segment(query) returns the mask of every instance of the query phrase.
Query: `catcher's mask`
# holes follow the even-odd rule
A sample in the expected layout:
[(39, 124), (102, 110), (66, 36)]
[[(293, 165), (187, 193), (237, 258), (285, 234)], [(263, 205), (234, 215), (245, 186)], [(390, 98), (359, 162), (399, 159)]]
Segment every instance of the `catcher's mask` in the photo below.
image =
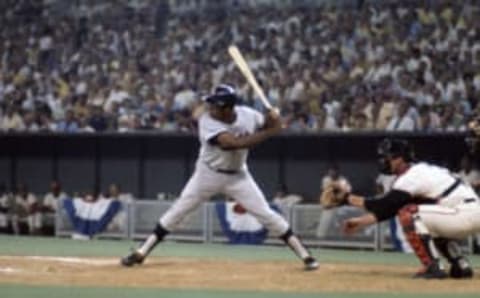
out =
[(214, 92), (210, 95), (205, 98), (205, 101), (211, 104), (220, 108), (231, 108), (238, 103), (239, 99), (233, 86), (225, 84), (221, 84), (215, 88)]
[(379, 156), (379, 160), (380, 172), (387, 174), (393, 174), (390, 165), (390, 159), (401, 157), (406, 162), (410, 162), (414, 160), (414, 153), (412, 148), (410, 144), (406, 140), (398, 139), (383, 139), (379, 144), (377, 148), (377, 152)]

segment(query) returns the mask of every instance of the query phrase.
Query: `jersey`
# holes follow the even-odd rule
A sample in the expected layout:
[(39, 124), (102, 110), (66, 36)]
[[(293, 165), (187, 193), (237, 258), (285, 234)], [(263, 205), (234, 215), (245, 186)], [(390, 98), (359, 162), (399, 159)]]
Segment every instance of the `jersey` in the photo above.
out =
[(464, 183), (461, 183), (450, 192), (446, 197), (442, 197), (442, 193), (454, 184), (458, 178), (451, 173), (448, 169), (423, 162), (414, 164), (403, 174), (398, 177), (394, 182), (392, 189), (407, 192), (413, 197), (417, 199), (432, 200), (437, 201), (438, 204), (449, 207), (453, 207), (464, 203), (464, 199), (474, 199), (478, 200), (478, 197), (473, 189), (468, 185)]
[(204, 163), (210, 168), (218, 170), (238, 171), (246, 168), (246, 162), (248, 155), (248, 149), (225, 150), (216, 145), (211, 143), (211, 140), (223, 132), (229, 132), (236, 136), (240, 136), (252, 134), (258, 129), (264, 125), (265, 120), (263, 115), (257, 111), (246, 106), (235, 106), (234, 109), (236, 116), (234, 123), (226, 123), (212, 118), (209, 113), (204, 113), (199, 120), (199, 138), (201, 146), (198, 160)]

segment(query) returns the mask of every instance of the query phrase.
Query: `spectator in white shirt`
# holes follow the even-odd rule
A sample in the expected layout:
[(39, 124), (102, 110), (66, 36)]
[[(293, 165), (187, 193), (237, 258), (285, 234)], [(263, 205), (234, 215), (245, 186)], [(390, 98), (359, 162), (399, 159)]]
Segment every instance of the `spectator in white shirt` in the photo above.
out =
[(411, 116), (409, 112), (410, 108), (410, 103), (408, 99), (402, 98), (398, 104), (397, 112), (390, 121), (386, 128), (387, 131), (415, 131), (415, 122)]

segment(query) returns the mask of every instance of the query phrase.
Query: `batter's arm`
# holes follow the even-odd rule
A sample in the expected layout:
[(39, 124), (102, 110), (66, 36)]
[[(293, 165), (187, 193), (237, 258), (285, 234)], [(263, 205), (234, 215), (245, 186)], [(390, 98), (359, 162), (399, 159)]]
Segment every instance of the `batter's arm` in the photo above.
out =
[(248, 135), (240, 136), (236, 136), (226, 131), (221, 133), (215, 137), (215, 143), (223, 149), (226, 150), (231, 150), (249, 148), (260, 143), (270, 137), (276, 134), (281, 131), (282, 127), (281, 121), (279, 116), (272, 110), (269, 114), (266, 124), (263, 129), (252, 134)]

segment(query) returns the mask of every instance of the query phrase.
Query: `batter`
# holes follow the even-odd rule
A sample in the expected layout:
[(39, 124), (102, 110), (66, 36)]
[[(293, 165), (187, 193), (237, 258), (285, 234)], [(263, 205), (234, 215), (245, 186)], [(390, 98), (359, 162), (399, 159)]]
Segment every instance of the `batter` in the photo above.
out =
[(232, 198), (242, 205), (247, 211), (258, 219), (272, 234), (280, 237), (296, 254), (303, 261), (305, 270), (314, 270), (318, 268), (318, 263), (312, 256), (297, 236), (293, 234), (286, 220), (276, 212), (270, 208), (262, 192), (253, 179), (246, 164), (249, 148), (278, 133), (282, 127), (279, 115), (272, 110), (265, 116), (254, 109), (244, 106), (237, 105), (238, 98), (233, 87), (228, 85), (221, 85), (216, 87), (214, 93), (206, 98), (208, 109), (199, 119), (199, 129), (200, 151), (196, 164), (195, 171), (178, 198), (171, 207), (160, 218), (153, 232), (142, 244), (138, 249), (121, 259), (121, 264), (125, 266), (141, 264), (152, 249), (189, 214), (214, 195), (220, 193)]

